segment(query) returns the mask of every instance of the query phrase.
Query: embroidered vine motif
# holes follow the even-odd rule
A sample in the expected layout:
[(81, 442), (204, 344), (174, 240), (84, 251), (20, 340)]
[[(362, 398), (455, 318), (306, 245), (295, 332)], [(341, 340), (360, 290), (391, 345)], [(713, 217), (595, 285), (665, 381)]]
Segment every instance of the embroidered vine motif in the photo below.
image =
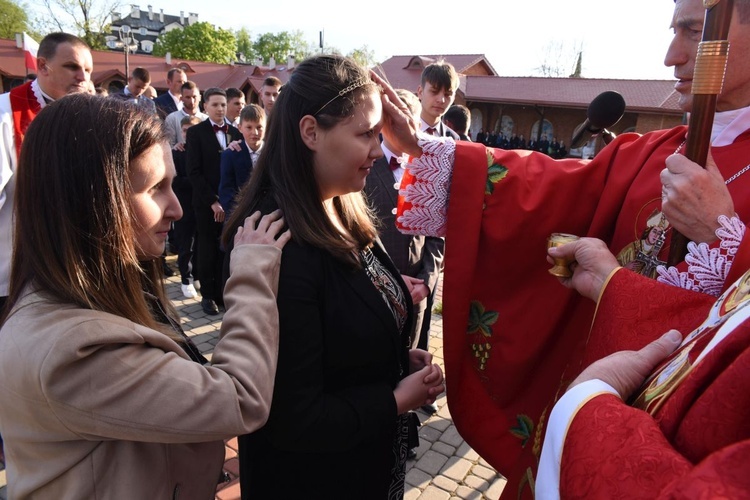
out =
[(510, 428), (510, 433), (517, 438), (521, 439), (521, 446), (524, 447), (530, 438), (533, 432), (534, 428), (534, 424), (532, 420), (529, 416), (522, 414), (517, 415), (517, 426)]
[(719, 227), (715, 233), (720, 240), (720, 246), (711, 249), (708, 244), (704, 243), (697, 244), (693, 242), (688, 243), (688, 254), (685, 259), (688, 268), (688, 272), (681, 272), (675, 267), (666, 268), (662, 266), (657, 267), (658, 281), (664, 283), (694, 291), (705, 293), (716, 297), (720, 295), (725, 281), (745, 232), (746, 227), (737, 216), (731, 218), (721, 215), (718, 219)]
[(532, 469), (529, 466), (526, 470), (521, 479), (518, 489), (517, 498), (522, 498), (525, 489), (528, 488), (531, 494), (531, 498), (535, 498), (535, 481)]
[(503, 165), (499, 164), (494, 161), (494, 157), (490, 149), (486, 150), (488, 170), (487, 182), (485, 192), (486, 195), (491, 195), (494, 191), (495, 184), (496, 184), (506, 177), (509, 169)]
[(540, 416), (538, 426), (537, 424), (536, 429), (532, 451), (538, 460), (540, 457), (542, 446), (543, 437), (543, 432), (548, 409), (549, 409), (549, 406), (544, 409), (544, 410)]
[(498, 319), (499, 313), (495, 311), (487, 311), (482, 303), (478, 301), (472, 301), (470, 305), (469, 319), (467, 333), (476, 337), (471, 344), (473, 354), (477, 361), (477, 367), (481, 372), (486, 368), (486, 364), (490, 356), (490, 352), (492, 347), (488, 339), (493, 335), (492, 326)]

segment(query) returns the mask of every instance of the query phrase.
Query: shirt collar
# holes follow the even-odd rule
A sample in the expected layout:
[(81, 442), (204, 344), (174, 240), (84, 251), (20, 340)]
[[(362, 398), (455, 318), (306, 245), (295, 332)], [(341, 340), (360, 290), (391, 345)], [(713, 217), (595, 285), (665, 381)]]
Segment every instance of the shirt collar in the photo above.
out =
[(400, 159), (401, 155), (397, 155), (393, 152), (386, 146), (384, 142), (381, 142), (381, 148), (384, 154), (387, 163), (390, 163), (390, 159), (395, 156), (396, 157)]

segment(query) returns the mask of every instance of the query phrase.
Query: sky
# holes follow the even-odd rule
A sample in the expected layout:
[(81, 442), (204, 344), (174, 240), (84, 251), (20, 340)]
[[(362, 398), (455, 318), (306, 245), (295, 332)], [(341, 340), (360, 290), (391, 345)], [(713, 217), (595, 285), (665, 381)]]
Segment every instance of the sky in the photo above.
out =
[[(201, 0), (120, 0), (120, 14), (128, 15), (131, 3), (139, 6), (146, 13), (150, 2), (156, 14), (162, 8), (166, 14), (198, 13), (199, 19), (226, 29), (247, 28), (254, 40), (259, 34), (301, 31), (308, 44), (318, 47), (320, 31), (324, 31), (325, 46), (333, 48), (344, 54), (365, 47), (374, 53), (376, 63), (395, 55), (484, 54), (500, 76), (543, 76), (539, 68), (546, 63), (559, 70), (559, 76), (567, 76), (573, 72), (577, 52), (582, 49), (582, 76), (590, 78), (651, 79), (672, 80), (672, 70), (662, 64), (672, 33), (670, 25), (674, 4), (673, 0), (494, 0), (465, 2), (466, 0), (419, 2), (404, 0), (353, 1), (349, 0), (268, 0), (215, 4)], [(41, 0), (31, 0), (38, 12), (44, 12)], [(285, 54), (276, 60), (285, 61)]]
[[(674, 4), (672, 0), (629, 0), (622, 2), (611, 0), (498, 0), (463, 2), (441, 0), (423, 3), (401, 0), (380, 0), (376, 2), (360, 2), (349, 0), (275, 0), (226, 5), (213, 11), (205, 0), (161, 1), (151, 0), (154, 10), (179, 15), (180, 10), (199, 13), (199, 19), (227, 29), (248, 28), (252, 38), (267, 32), (302, 31), (306, 40), (318, 46), (319, 31), (324, 30), (326, 46), (334, 47), (344, 54), (364, 46), (375, 52), (375, 60), (381, 62), (394, 55), (484, 54), (501, 76), (522, 76), (541, 75), (537, 70), (545, 61), (545, 53), (560, 63), (567, 75), (573, 70), (574, 56), (580, 46), (583, 51), (583, 76), (593, 78), (652, 79), (672, 79), (672, 71), (662, 64), (672, 33), (670, 25)], [(419, 26), (427, 23), (433, 33)], [(147, 4), (140, 4), (141, 10), (147, 10)]]

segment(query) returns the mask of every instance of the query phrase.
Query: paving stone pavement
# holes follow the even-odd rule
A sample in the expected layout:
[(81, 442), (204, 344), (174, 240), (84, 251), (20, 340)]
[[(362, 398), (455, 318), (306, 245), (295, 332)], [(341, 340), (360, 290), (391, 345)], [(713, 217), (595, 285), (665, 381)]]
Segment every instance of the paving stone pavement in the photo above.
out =
[[(420, 440), (416, 460), (407, 461), (405, 500), (498, 500), (506, 481), (462, 439), (452, 421), (444, 394), (437, 399), (439, 411), (431, 417), (419, 409), (418, 414), (422, 423), (419, 434)], [(222, 316), (207, 316), (202, 310), (198, 300), (184, 298), (181, 293), (179, 277), (175, 276), (167, 280), (168, 295), (180, 314), (184, 330), (193, 340), (204, 355), (209, 358), (217, 341)], [(231, 480), (217, 487), (216, 500), (231, 500), (240, 498), (240, 491), (238, 474), (237, 441), (235, 437), (226, 442), (226, 459), (224, 468)], [(435, 314), (432, 319), (429, 349), (437, 363), (443, 366), (443, 343), (442, 316)], [(7, 500), (4, 463), (0, 462), (0, 500)], [(167, 258), (174, 268), (174, 255)], [(352, 492), (350, 498), (357, 498), (356, 492)]]

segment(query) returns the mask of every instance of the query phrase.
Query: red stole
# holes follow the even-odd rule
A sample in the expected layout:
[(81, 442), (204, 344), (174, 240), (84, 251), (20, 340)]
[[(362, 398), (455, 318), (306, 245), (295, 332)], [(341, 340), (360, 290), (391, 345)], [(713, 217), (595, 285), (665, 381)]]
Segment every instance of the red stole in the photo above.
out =
[[(750, 378), (750, 320), (746, 319), (718, 344), (690, 371), (653, 415), (626, 405), (612, 395), (595, 397), (580, 408), (567, 430), (560, 471), (560, 494), (565, 498), (747, 498), (750, 484), (747, 468), (750, 461), (750, 393), (747, 382)], [(655, 323), (667, 324), (680, 319), (683, 310), (696, 317), (702, 309), (704, 319), (711, 303), (702, 293), (679, 297), (659, 297), (656, 283), (650, 280), (633, 280), (637, 292), (648, 292), (661, 307), (645, 305), (637, 310), (625, 305), (625, 315), (614, 296), (603, 297), (600, 313), (620, 317), (618, 328), (607, 332), (617, 337), (630, 331)], [(621, 270), (619, 280), (633, 274)]]
[[(623, 134), (590, 162), (572, 159), (557, 161), (538, 153), (486, 149), (482, 144), (457, 143), (448, 211), (444, 298), (444, 345), (448, 402), (458, 430), (468, 443), (509, 480), (506, 490), (508, 497), (525, 496), (532, 491), (547, 415), (555, 401), (581, 369), (595, 304), (562, 287), (547, 271), (546, 238), (552, 231), (602, 238), (615, 254), (640, 237), (651, 212), (651, 204), (660, 202), (661, 184), (659, 177), (665, 160), (684, 141), (685, 127), (644, 135)], [(714, 157), (726, 178), (744, 166), (728, 149), (750, 149), (750, 140), (738, 141), (742, 143), (715, 150)], [(735, 197), (736, 209), (744, 221), (750, 216), (750, 197)], [(488, 168), (507, 167), (507, 176), (489, 186)], [(730, 185), (730, 191), (750, 188), (750, 172)]]
[(20, 158), (21, 147), (25, 133), (31, 122), (41, 110), (41, 106), (36, 97), (31, 86), (32, 81), (11, 90), (9, 94), (11, 107), (13, 118), (14, 136), (17, 158)]

